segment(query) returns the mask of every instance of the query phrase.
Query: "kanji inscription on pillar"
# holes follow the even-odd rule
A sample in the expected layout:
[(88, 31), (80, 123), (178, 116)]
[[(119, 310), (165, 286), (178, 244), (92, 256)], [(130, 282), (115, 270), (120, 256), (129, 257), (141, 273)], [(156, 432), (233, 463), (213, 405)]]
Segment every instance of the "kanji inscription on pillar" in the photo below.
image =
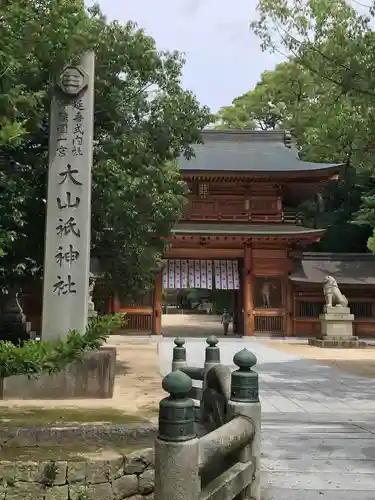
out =
[(51, 103), (50, 126), (48, 191), (45, 253), (42, 339), (53, 340), (65, 337), (71, 328), (83, 332), (87, 325), (88, 309), (91, 211), (91, 178), (93, 135), (94, 79), (94, 53), (88, 53), (83, 56), (80, 66), (67, 66), (61, 73), (55, 87)]

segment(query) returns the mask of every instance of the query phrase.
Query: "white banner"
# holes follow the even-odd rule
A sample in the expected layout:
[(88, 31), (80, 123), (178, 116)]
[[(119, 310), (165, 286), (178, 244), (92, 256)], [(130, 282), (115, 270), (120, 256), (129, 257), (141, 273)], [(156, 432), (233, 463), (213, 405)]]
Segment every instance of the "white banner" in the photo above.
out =
[(207, 289), (212, 290), (212, 262), (213, 261), (209, 260), (207, 262)]
[(227, 260), (226, 264), (227, 270), (227, 286), (228, 290), (232, 290), (234, 289), (233, 282), (233, 269), (232, 262), (231, 260)]
[(188, 273), (187, 262), (186, 260), (182, 260), (181, 263), (181, 288), (186, 289), (188, 288)]
[(195, 288), (195, 275), (194, 266), (194, 262), (193, 260), (189, 260), (188, 262), (189, 270), (189, 288)]
[(164, 261), (163, 274), (163, 288), (166, 289), (168, 288), (168, 261)]
[(221, 288), (224, 290), (228, 289), (227, 288), (227, 272), (226, 261), (224, 260), (221, 261)]
[(238, 266), (238, 262), (239, 261), (235, 260), (233, 262), (233, 285), (235, 290), (237, 290), (240, 288), (239, 273)]
[(175, 263), (175, 284), (174, 288), (179, 289), (181, 288), (181, 264), (180, 260), (176, 260)]
[(169, 278), (168, 281), (168, 288), (173, 289), (174, 289), (175, 282), (174, 281), (174, 272), (175, 268), (174, 264), (174, 260), (169, 260), (168, 263)]
[(199, 260), (195, 260), (194, 264), (195, 266), (195, 288), (201, 288), (201, 284), (200, 267), (200, 262)]
[(207, 289), (207, 281), (206, 266), (206, 262), (208, 261), (202, 260), (200, 261), (201, 271), (201, 288), (203, 289)]
[(238, 261), (234, 260), (184, 260), (173, 259), (165, 261), (164, 267), (162, 273), (163, 289), (182, 289), (195, 288), (212, 290), (214, 287), (218, 290), (236, 290), (240, 289)]
[(220, 265), (220, 261), (216, 260), (214, 262), (215, 281), (215, 288), (219, 290), (221, 289), (221, 278)]

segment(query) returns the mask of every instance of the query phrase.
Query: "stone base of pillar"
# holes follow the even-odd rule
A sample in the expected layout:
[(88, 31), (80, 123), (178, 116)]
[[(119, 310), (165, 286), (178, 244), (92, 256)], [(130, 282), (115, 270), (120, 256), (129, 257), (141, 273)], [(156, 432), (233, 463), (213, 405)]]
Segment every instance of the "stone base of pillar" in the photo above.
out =
[(332, 307), (325, 306), (324, 313), (319, 316), (321, 327), (321, 334), (315, 339), (309, 339), (308, 344), (312, 346), (330, 348), (360, 348), (367, 347), (365, 343), (359, 341), (358, 337), (353, 336), (353, 327), (354, 315), (350, 313), (350, 308), (338, 306)]
[(27, 322), (26, 317), (20, 304), (18, 298), (18, 294), (11, 294), (8, 299), (0, 317), (0, 341), (4, 341), (11, 342), (15, 345), (22, 344), (30, 339), (31, 324)]
[(366, 348), (367, 344), (359, 340), (358, 337), (351, 337), (350, 339), (346, 339), (329, 337), (326, 337), (322, 339), (308, 339), (308, 345), (323, 348)]

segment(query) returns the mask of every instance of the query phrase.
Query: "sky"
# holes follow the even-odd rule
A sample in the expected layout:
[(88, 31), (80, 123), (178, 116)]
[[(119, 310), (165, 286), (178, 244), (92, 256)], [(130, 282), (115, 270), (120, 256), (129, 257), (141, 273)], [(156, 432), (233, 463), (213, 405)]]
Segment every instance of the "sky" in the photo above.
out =
[(103, 0), (99, 0), (100, 7), (110, 20), (116, 20), (123, 22), (130, 20), (135, 22), (156, 40), (159, 50), (177, 50), (185, 54), (186, 62), (183, 73), (182, 83), (184, 87), (194, 92), (201, 104), (208, 105), (213, 113), (221, 107), (230, 105), (234, 98), (252, 89), (260, 78), (261, 73), (267, 69), (273, 69), (283, 58), (277, 54), (262, 53), (258, 38), (249, 30), (249, 22), (254, 19), (257, 0)]

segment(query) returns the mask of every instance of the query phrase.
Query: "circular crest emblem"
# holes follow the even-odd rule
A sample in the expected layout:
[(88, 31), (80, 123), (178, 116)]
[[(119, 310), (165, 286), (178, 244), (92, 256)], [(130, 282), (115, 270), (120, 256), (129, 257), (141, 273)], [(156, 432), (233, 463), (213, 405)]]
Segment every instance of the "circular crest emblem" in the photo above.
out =
[(87, 77), (85, 73), (80, 68), (72, 66), (67, 66), (62, 72), (59, 79), (58, 84), (59, 88), (66, 94), (70, 96), (75, 96), (79, 94), (87, 85)]

